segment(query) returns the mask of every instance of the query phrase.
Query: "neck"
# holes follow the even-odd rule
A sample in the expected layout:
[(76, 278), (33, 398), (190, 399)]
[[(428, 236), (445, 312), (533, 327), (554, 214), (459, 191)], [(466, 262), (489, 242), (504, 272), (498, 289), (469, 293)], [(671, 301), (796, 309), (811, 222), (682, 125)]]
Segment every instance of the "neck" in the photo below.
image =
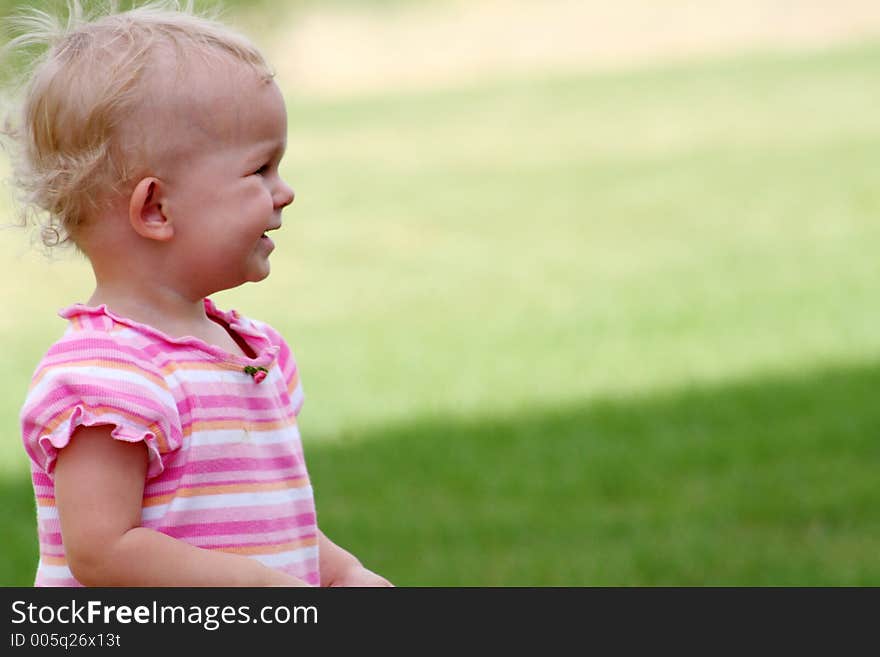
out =
[(158, 285), (154, 282), (132, 285), (128, 284), (120, 285), (99, 281), (86, 305), (93, 306), (106, 304), (113, 312), (138, 322), (162, 328), (200, 326), (209, 320), (206, 314), (202, 297), (191, 298), (177, 290)]
[(194, 332), (207, 326), (210, 321), (205, 312), (204, 297), (212, 292), (197, 284), (198, 276), (181, 276), (171, 263), (161, 244), (141, 240), (131, 231), (119, 226), (123, 221), (112, 214), (105, 218), (105, 231), (88, 236), (83, 247), (93, 269), (96, 285), (94, 292), (88, 302), (91, 306), (106, 304), (113, 312), (138, 322), (160, 328), (170, 334)]

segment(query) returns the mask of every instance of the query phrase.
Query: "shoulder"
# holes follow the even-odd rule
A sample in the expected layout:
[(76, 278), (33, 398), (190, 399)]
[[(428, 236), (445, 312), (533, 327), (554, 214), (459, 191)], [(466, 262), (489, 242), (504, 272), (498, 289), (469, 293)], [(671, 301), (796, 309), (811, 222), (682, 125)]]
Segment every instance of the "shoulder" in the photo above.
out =
[(249, 323), (252, 329), (266, 336), (271, 344), (281, 347), (286, 347), (288, 346), (286, 341), (280, 332), (269, 323), (256, 319), (243, 317), (242, 320)]
[(75, 390), (77, 395), (102, 390), (120, 395), (132, 391), (141, 396), (157, 397), (170, 403), (170, 392), (157, 358), (156, 345), (136, 332), (106, 316), (71, 313), (65, 316), (66, 309), (59, 314), (68, 319), (69, 323), (63, 335), (50, 346), (37, 364), (29, 385), (25, 407), (56, 400)]
[(163, 376), (160, 368), (156, 361), (157, 351), (154, 344), (125, 327), (116, 325), (82, 327), (72, 323), (58, 340), (50, 346), (38, 364), (34, 374), (35, 380), (49, 373), (66, 370), (98, 369), (109, 371), (127, 372), (154, 380), (158, 385), (162, 385)]
[(130, 442), (145, 440), (150, 450), (149, 477), (163, 471), (162, 455), (175, 450), (182, 444), (182, 432), (176, 400), (161, 372), (150, 355), (148, 345), (131, 332), (106, 323), (87, 325), (72, 321), (64, 334), (50, 347), (37, 366), (20, 412), (20, 424), (25, 448), (32, 461), (47, 474), (52, 472), (58, 450), (66, 446), (79, 426), (113, 425), (112, 437)]
[(226, 310), (220, 309), (209, 297), (204, 300), (208, 315), (219, 319), (237, 331), (253, 335), (267, 340), (270, 345), (289, 351), (289, 347), (281, 332), (267, 322), (245, 315), (234, 309)]
[(106, 406), (120, 403), (161, 409), (164, 414), (177, 408), (175, 398), (161, 372), (152, 361), (137, 348), (126, 345), (124, 341), (116, 341), (100, 333), (78, 333), (74, 335), (66, 335), (52, 346), (37, 366), (30, 383), (22, 409), (22, 419), (30, 415), (63, 409), (86, 400), (92, 406)]
[(279, 354), (283, 353), (290, 354), (291, 350), (288, 343), (280, 331), (268, 322), (242, 314), (235, 310), (225, 311), (219, 310), (209, 301), (208, 310), (220, 317), (237, 330), (252, 334), (266, 339), (271, 346), (278, 348)]

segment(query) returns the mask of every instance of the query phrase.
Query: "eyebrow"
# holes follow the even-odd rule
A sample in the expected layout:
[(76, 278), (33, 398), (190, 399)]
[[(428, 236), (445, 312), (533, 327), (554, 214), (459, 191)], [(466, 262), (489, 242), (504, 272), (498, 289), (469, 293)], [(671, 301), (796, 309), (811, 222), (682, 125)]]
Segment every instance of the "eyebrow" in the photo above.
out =
[(256, 159), (262, 159), (265, 157), (273, 157), (277, 156), (280, 160), (286, 152), (286, 141), (267, 140), (260, 142), (251, 149), (251, 155)]

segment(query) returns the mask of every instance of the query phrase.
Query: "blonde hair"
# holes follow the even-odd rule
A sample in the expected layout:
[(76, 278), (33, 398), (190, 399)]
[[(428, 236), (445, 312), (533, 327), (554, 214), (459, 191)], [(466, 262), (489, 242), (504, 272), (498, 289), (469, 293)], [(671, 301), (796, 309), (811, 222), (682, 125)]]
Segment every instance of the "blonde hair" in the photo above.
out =
[(215, 20), (215, 16), (196, 15), (190, 0), (185, 5), (169, 0), (154, 2), (119, 13), (114, 2), (100, 15), (87, 15), (79, 0), (69, 0), (67, 21), (34, 8), (11, 20), (18, 34), (7, 46), (9, 54), (38, 47), (45, 50), (24, 73), (25, 87), (19, 109), (7, 118), (3, 131), (11, 145), (20, 226), (39, 226), (41, 241), (48, 248), (70, 242), (75, 244), (86, 219), (131, 182), (131, 147), (121, 145), (121, 129), (144, 94), (146, 67), (157, 64), (159, 53), (176, 55), (181, 65), (194, 55), (225, 55), (248, 65), (266, 78), (273, 76), (263, 56), (249, 40)]

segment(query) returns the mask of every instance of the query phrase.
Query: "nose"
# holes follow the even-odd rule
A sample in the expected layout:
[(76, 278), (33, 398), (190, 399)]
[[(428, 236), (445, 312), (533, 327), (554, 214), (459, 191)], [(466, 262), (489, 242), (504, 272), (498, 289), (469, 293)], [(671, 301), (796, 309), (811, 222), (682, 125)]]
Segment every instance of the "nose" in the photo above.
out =
[(274, 200), (276, 209), (280, 209), (292, 204), (295, 198), (295, 193), (292, 187), (282, 180), (280, 180), (280, 184), (274, 195), (273, 200)]

